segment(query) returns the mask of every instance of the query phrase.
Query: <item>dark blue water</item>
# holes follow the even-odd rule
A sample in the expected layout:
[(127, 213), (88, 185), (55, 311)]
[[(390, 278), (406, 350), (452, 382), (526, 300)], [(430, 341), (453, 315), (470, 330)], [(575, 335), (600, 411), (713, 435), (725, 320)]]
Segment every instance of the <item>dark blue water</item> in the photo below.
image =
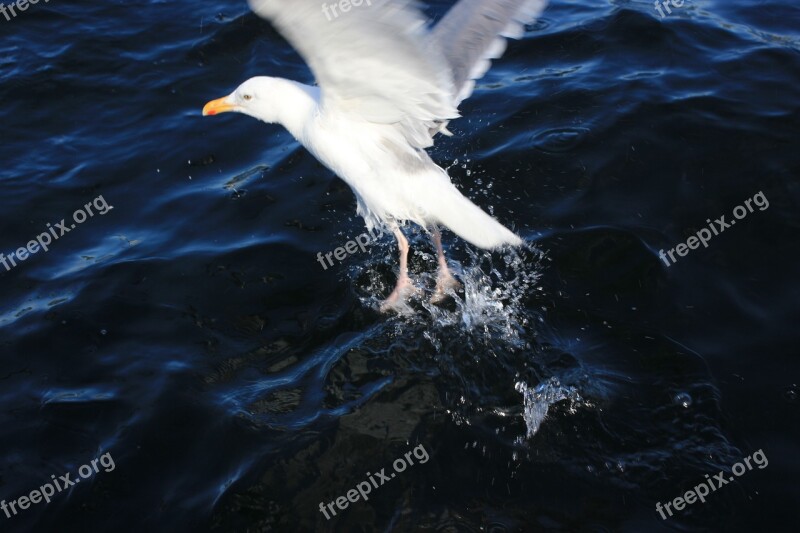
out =
[[(0, 267), (0, 436), (0, 499), (10, 502), (104, 455), (114, 459), (73, 487), (0, 520), (2, 531), (797, 531), (800, 492), (799, 339), (800, 173), (800, 10), (794, 1), (691, 1), (662, 19), (651, 2), (556, 1), (486, 76), (433, 153), (467, 195), (520, 233), (530, 243), (520, 251), (484, 254), (446, 233), (448, 252), (467, 290), (444, 310), (419, 305), (413, 317), (385, 317), (372, 307), (394, 284), (394, 245), (388, 238), (324, 271), (315, 258), (363, 232), (351, 191), (281, 130), (240, 115), (201, 118), (204, 102), (227, 94), (247, 77), (264, 74), (312, 82), (304, 63), (268, 24), (249, 13), (244, 1), (54, 1), (33, 5), (8, 22), (0, 14), (0, 249), (6, 257), (63, 219), (68, 232), (12, 268)], [(328, 521), (318, 509), (421, 444), (429, 456)], [(769, 461), (663, 521), (655, 508), (760, 450)], [(658, 257), (733, 210), (760, 192), (769, 203), (668, 265)], [(425, 235), (415, 234), (411, 264), (414, 277), (428, 284), (435, 261)], [(72, 213), (93, 201), (94, 215), (71, 229)], [(439, 18), (451, 2), (430, 4), (430, 16)]]

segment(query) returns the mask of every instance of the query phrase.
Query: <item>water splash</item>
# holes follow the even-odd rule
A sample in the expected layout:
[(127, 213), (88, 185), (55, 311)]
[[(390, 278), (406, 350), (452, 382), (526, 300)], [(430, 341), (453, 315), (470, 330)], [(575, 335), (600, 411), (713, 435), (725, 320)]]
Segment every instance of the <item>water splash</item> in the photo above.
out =
[[(481, 335), (485, 341), (499, 338), (514, 344), (518, 344), (522, 335), (529, 323), (530, 315), (523, 302), (536, 288), (540, 275), (539, 262), (542, 255), (540, 251), (529, 244), (526, 250), (533, 253), (526, 254), (525, 250), (509, 249), (500, 257), (502, 264), (496, 266), (496, 256), (487, 251), (475, 252), (468, 248), (468, 261), (464, 264), (458, 264), (455, 270), (464, 287), (464, 299), (454, 296), (455, 309), (451, 310), (424, 302), (423, 305), (439, 325), (451, 325), (460, 324), (464, 329)], [(526, 259), (533, 259), (532, 264)]]
[[(525, 302), (534, 292), (542, 289), (537, 285), (541, 275), (541, 263), (545, 256), (534, 244), (527, 243), (520, 247), (497, 252), (477, 251), (465, 246), (466, 257), (461, 262), (451, 258), (448, 262), (457, 279), (463, 286), (463, 292), (450, 292), (452, 299), (450, 305), (436, 305), (429, 302), (436, 283), (436, 256), (424, 250), (416, 250), (413, 254), (423, 261), (423, 266), (412, 269), (411, 276), (421, 292), (398, 323), (416, 322), (427, 324), (425, 336), (436, 345), (439, 331), (455, 328), (475, 339), (487, 344), (498, 341), (509, 346), (524, 347), (526, 343), (524, 338), (532, 317), (531, 311), (525, 307)], [(363, 288), (361, 299), (363, 305), (377, 308), (380, 302), (379, 294), (387, 292), (387, 281), (380, 279), (377, 274), (369, 272), (370, 265), (364, 264), (355, 266), (354, 277), (368, 275), (369, 281)], [(392, 247), (387, 252), (386, 262), (394, 260), (394, 251)]]
[(562, 386), (558, 378), (552, 377), (547, 381), (539, 384), (531, 390), (525, 382), (519, 382), (515, 384), (515, 389), (523, 395), (524, 407), (524, 412), (523, 416), (527, 427), (527, 433), (526, 438), (530, 439), (536, 434), (547, 415), (551, 405), (564, 400), (570, 400), (570, 412), (574, 412), (577, 404), (583, 400), (575, 387), (569, 386)]
[[(429, 300), (435, 289), (437, 272), (436, 254), (423, 235), (416, 234), (410, 239), (414, 248), (409, 261), (410, 276), (421, 293), (411, 300), (408, 314), (389, 316), (379, 322), (385, 324), (393, 339), (403, 339), (403, 344), (413, 352), (428, 353), (434, 366), (441, 377), (437, 380), (443, 389), (458, 392), (466, 401), (450, 401), (445, 393), (445, 411), (456, 425), (471, 424), (504, 426), (503, 414), (490, 421), (486, 414), (496, 412), (497, 406), (507, 400), (494, 389), (497, 385), (535, 365), (531, 360), (537, 342), (538, 328), (544, 321), (535, 300), (540, 299), (542, 288), (539, 282), (544, 268), (545, 254), (531, 243), (492, 252), (475, 250), (468, 246), (450, 251), (448, 261), (454, 275), (463, 286), (441, 305), (430, 304)], [(395, 273), (391, 270), (396, 254), (393, 243), (381, 242), (371, 257), (352, 266), (347, 275), (355, 281), (354, 285), (362, 306), (376, 308), (395, 283)], [(376, 262), (382, 253), (384, 262)], [(512, 392), (510, 402), (516, 403)]]
[(673, 398), (673, 402), (678, 405), (682, 406), (683, 408), (687, 408), (691, 406), (693, 401), (691, 395), (686, 392), (678, 392)]

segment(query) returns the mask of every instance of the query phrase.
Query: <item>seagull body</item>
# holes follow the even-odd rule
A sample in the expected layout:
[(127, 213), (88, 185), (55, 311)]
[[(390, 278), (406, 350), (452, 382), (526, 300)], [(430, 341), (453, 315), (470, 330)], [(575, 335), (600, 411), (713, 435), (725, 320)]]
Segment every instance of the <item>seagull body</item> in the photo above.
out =
[(437, 132), (447, 134), (447, 121), (458, 117), (457, 105), (472, 92), (475, 81), (505, 49), (505, 37), (520, 37), (525, 23), (531, 22), (544, 8), (545, 0), (460, 0), (431, 32), (423, 16), (410, 0), (373, 0), (329, 20), (317, 0), (249, 0), (254, 11), (271, 22), (308, 62), (320, 86), (314, 87), (281, 78), (251, 77), (228, 96), (209, 102), (202, 111), (205, 116), (234, 110), (269, 123), (281, 124), (322, 163), (348, 184), (357, 198), (357, 213), (363, 217), (368, 228), (389, 226), (397, 238), (400, 251), (400, 270), (396, 287), (380, 309), (404, 310), (406, 297), (417, 291), (407, 275), (408, 244), (399, 226), (410, 221), (430, 231), (437, 249), (439, 270), (433, 301), (441, 300), (458, 285), (446, 265), (438, 227), (444, 226), (477, 247), (488, 249), (519, 244), (523, 241), (460, 193), (444, 170), (434, 163), (426, 152)]

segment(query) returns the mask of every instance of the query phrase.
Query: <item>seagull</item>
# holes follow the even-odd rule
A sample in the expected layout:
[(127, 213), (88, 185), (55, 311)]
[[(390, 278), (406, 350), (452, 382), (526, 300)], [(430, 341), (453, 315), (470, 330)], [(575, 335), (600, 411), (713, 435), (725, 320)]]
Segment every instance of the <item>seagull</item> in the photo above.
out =
[(397, 240), (399, 251), (399, 271), (395, 288), (379, 307), (382, 312), (407, 310), (408, 297), (420, 293), (407, 274), (408, 241), (400, 228), (410, 221), (430, 234), (437, 253), (438, 269), (436, 287), (430, 301), (437, 304), (459, 287), (444, 257), (440, 228), (446, 228), (482, 250), (521, 245), (523, 240), (469, 200), (454, 186), (446, 171), (437, 165), (426, 152), (437, 134), (452, 135), (447, 129), (449, 121), (459, 117), (458, 105), (472, 94), (476, 82), (505, 51), (507, 38), (519, 38), (545, 8), (546, 0), (459, 0), (433, 28), (414, 0), (341, 0), (330, 5), (316, 0), (248, 0), (253, 12), (270, 22), (308, 64), (316, 81), (316, 87), (281, 78), (261, 76), (248, 79), (229, 95), (206, 103), (202, 113), (206, 116), (229, 112), (243, 113), (267, 123), (282, 125), (299, 143), (350, 186), (356, 198), (357, 214), (363, 217), (368, 230), (390, 228)]

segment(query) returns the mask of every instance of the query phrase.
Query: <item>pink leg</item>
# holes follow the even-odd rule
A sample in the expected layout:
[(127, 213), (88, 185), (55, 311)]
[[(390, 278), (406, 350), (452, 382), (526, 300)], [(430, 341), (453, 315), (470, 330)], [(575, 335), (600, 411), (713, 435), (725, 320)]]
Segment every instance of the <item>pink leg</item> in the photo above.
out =
[(435, 291), (431, 299), (431, 303), (438, 303), (444, 300), (447, 296), (447, 291), (451, 290), (455, 291), (460, 287), (460, 283), (452, 276), (446, 262), (441, 241), (441, 234), (438, 228), (434, 228), (432, 232), (432, 238), (437, 250), (437, 260), (439, 269), (437, 277), (437, 282)]
[(400, 256), (400, 263), (397, 283), (395, 288), (386, 300), (383, 301), (380, 307), (381, 312), (387, 312), (391, 310), (399, 312), (405, 312), (410, 310), (405, 301), (410, 294), (417, 292), (416, 287), (412, 284), (408, 275), (407, 262), (407, 256), (409, 249), (408, 241), (398, 227), (394, 227), (393, 231), (397, 239)]

